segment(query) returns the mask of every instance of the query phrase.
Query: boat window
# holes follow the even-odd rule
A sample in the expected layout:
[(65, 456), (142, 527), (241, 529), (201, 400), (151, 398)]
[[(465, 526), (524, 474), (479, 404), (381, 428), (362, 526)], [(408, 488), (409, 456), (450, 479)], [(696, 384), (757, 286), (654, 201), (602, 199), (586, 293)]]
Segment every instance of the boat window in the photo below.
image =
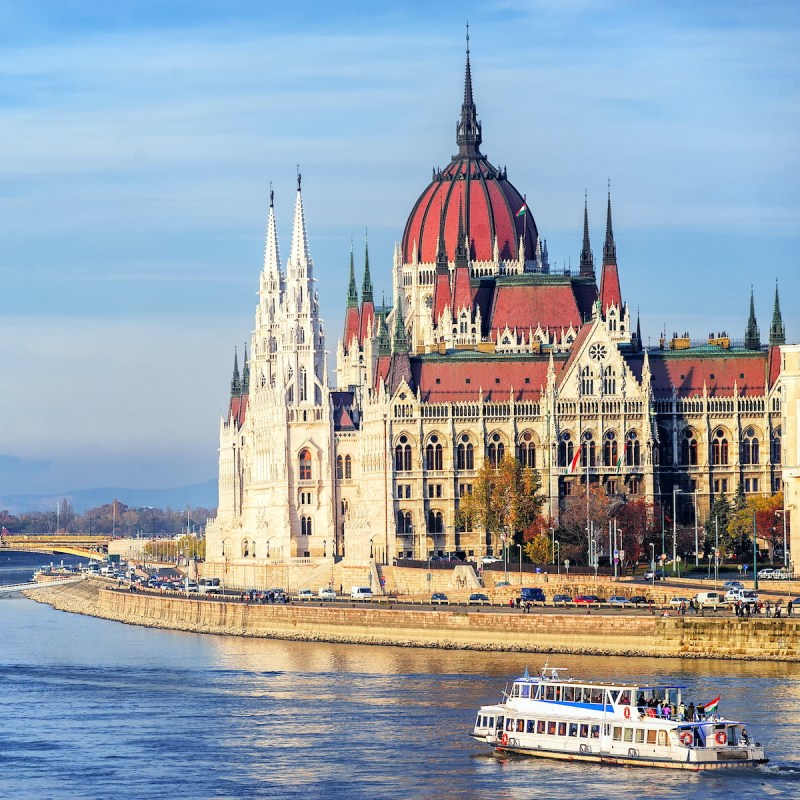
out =
[(559, 722), (558, 725), (558, 735), (561, 736), (566, 736), (566, 727), (567, 723), (565, 722)]
[(604, 691), (602, 688), (593, 688), (591, 694), (591, 703), (596, 704), (602, 704)]
[(658, 745), (667, 745), (667, 732), (663, 730), (658, 730)]
[(582, 687), (582, 698), (581, 702), (586, 703), (591, 703), (591, 689), (588, 687)]
[[(485, 727), (485, 718), (478, 714), (476, 722), (476, 727)], [(483, 723), (482, 725), (482, 721), (483, 719)]]
[(532, 688), (528, 685), (523, 685), (521, 688), (521, 696), (524, 698), (529, 698), (530, 696), (530, 688)]
[(633, 742), (633, 728), (625, 727), (623, 731), (623, 741), (628, 742)]
[(646, 739), (648, 744), (656, 744), (656, 730), (652, 729), (647, 729), (646, 734)]
[(636, 728), (635, 731), (635, 741), (638, 743), (643, 743), (644, 741), (645, 729)]
[(596, 739), (600, 738), (600, 724), (595, 724), (591, 726), (591, 738)]
[(537, 733), (540, 734), (544, 734), (545, 732), (546, 727), (545, 725), (545, 721), (541, 720), (537, 720)]
[(489, 721), (487, 727), (492, 728), (494, 727), (494, 717), (489, 717)]
[(580, 737), (583, 738), (588, 738), (588, 728), (589, 728), (588, 724), (580, 724)]
[(560, 701), (561, 699), (562, 686), (556, 686), (556, 688), (555, 697), (556, 701)]
[(556, 722), (554, 721), (548, 721), (548, 727), (547, 731), (548, 735), (555, 735), (556, 733)]
[(536, 722), (535, 720), (527, 720), (526, 727), (526, 732), (529, 733), (533, 733), (535, 732), (535, 728)]
[(524, 732), (525, 720), (523, 719), (517, 719), (516, 724), (516, 731), (521, 733)]
[(613, 731), (613, 739), (616, 741), (622, 741), (622, 726), (614, 726)]
[(551, 701), (555, 699), (555, 687), (551, 685), (545, 686), (545, 700), (549, 700)]
[(609, 690), (610, 700), (611, 704), (616, 704), (619, 696), (620, 692), (619, 690)]
[(611, 725), (605, 723), (604, 728), (604, 735), (607, 737), (611, 735)]
[(574, 702), (575, 698), (575, 688), (571, 686), (565, 686), (563, 692), (563, 700), (566, 702)]
[(578, 727), (577, 723), (569, 723), (569, 736), (572, 737), (577, 737), (578, 733)]
[(512, 718), (507, 718), (506, 721), (506, 726), (505, 724), (506, 731), (513, 732), (514, 728), (514, 719)]
[(512, 697), (519, 697), (520, 691), (520, 685), (515, 683), (513, 686), (512, 691)]
[(619, 700), (619, 704), (624, 705), (630, 705), (631, 701), (631, 694), (630, 690), (625, 690), (621, 691)]
[(541, 689), (542, 689), (541, 685), (537, 685), (536, 684), (534, 696), (533, 694), (534, 699), (540, 699), (541, 697)]

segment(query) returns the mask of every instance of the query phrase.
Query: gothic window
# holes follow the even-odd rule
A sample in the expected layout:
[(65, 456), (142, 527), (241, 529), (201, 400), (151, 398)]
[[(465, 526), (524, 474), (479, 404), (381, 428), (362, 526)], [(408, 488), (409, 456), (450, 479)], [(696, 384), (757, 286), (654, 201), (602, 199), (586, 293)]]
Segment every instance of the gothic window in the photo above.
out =
[(300, 480), (310, 480), (312, 476), (311, 467), (311, 455), (309, 449), (303, 449), (299, 455), (299, 472)]
[(616, 438), (616, 434), (612, 431), (607, 431), (604, 437), (603, 446), (603, 465), (607, 467), (612, 467), (616, 466), (618, 458), (618, 443)]
[(313, 531), (312, 530), (312, 518), (304, 516), (301, 519), (301, 535), (306, 536), (311, 536)]
[(728, 465), (728, 441), (723, 431), (719, 428), (714, 434), (712, 438), (711, 454), (713, 465)]
[(411, 471), (411, 446), (407, 436), (403, 435), (399, 439), (398, 443), (395, 449), (395, 471)]
[(591, 395), (594, 393), (593, 380), (590, 367), (586, 365), (581, 372), (581, 395)]
[(344, 476), (343, 469), (343, 459), (341, 455), (338, 455), (336, 459), (336, 477), (338, 480), (342, 480)]
[(574, 444), (571, 439), (569, 432), (565, 432), (561, 435), (558, 447), (558, 465), (561, 467), (568, 467), (570, 466), (574, 456)]
[(307, 376), (305, 368), (301, 367), (299, 374), (299, 399), (301, 403), (307, 400)]
[(287, 398), (289, 402), (294, 402), (294, 382), (293, 384), (294, 374), (293, 369), (290, 367), (288, 371), (288, 387)]
[(616, 379), (615, 372), (612, 366), (608, 365), (603, 372), (603, 393), (607, 395), (611, 395), (616, 393)]
[(750, 427), (745, 431), (741, 448), (741, 464), (759, 464), (759, 441), (754, 428)]
[(517, 457), (520, 464), (524, 467), (536, 468), (536, 448), (531, 431), (525, 431), (520, 436), (518, 446), (518, 452)]
[(400, 534), (411, 534), (413, 530), (411, 512), (407, 511), (398, 510), (397, 515), (397, 532)]
[(778, 466), (781, 464), (781, 428), (779, 427), (774, 430), (771, 441), (771, 461), (773, 465)]
[(596, 445), (591, 432), (588, 431), (583, 434), (583, 441), (581, 447), (581, 465), (584, 467), (592, 467), (596, 466)]
[(660, 427), (658, 428), (659, 450), (660, 464), (663, 466), (671, 466), (673, 453), (672, 448), (672, 437), (664, 428)]
[(499, 433), (493, 433), (490, 438), (490, 442), (488, 448), (488, 456), (489, 462), (492, 468), (497, 469), (504, 456), (504, 444)]
[(429, 310), (432, 308), (433, 300), (432, 295), (426, 295), (423, 299), (424, 304), (425, 308)]
[(474, 448), (467, 435), (463, 435), (457, 447), (456, 452), (457, 469), (462, 470), (474, 470)]
[(466, 314), (462, 314), (460, 318), (460, 333), (465, 335), (468, 331), (468, 323)]
[(625, 444), (625, 460), (627, 466), (639, 466), (641, 462), (641, 448), (637, 433), (629, 430)]
[(352, 479), (352, 459), (350, 455), (345, 456), (345, 479), (349, 480)]
[(305, 342), (305, 331), (303, 328), (299, 328), (297, 332), (297, 338), (298, 344), (304, 344)]
[(250, 545), (248, 540), (244, 538), (242, 545), (242, 557), (248, 557), (250, 553)]
[(428, 532), (431, 534), (440, 534), (444, 532), (443, 521), (443, 517), (441, 511), (430, 510), (428, 514)]
[(347, 499), (343, 499), (341, 502), (341, 516), (346, 517), (349, 510), (349, 503)]
[(272, 336), (269, 341), (269, 352), (274, 354), (277, 350), (277, 342), (276, 337)]
[(435, 434), (430, 437), (429, 443), (426, 448), (426, 469), (439, 471), (443, 469), (443, 449), (441, 444), (438, 440), (438, 438)]
[(695, 432), (687, 428), (681, 441), (681, 463), (686, 465), (695, 466), (698, 464), (698, 444)]
[(273, 372), (270, 377), (270, 388), (274, 390), (276, 387), (276, 376)]

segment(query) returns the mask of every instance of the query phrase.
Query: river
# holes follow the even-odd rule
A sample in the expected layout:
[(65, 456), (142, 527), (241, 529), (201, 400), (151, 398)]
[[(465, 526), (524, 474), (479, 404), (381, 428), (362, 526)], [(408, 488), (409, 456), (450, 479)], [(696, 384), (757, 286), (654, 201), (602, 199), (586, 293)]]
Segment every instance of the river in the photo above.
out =
[[(259, 798), (294, 799), (464, 798), (573, 800), (663, 798), (800, 798), (800, 757), (795, 742), (800, 730), (800, 678), (796, 664), (554, 656), (549, 664), (570, 668), (571, 674), (609, 680), (625, 678), (650, 682), (678, 680), (689, 687), (689, 697), (702, 701), (722, 694), (721, 713), (747, 720), (749, 730), (765, 745), (772, 764), (755, 770), (698, 774), (497, 757), (490, 749), (468, 738), (477, 706), (497, 699), (508, 678), (541, 665), (540, 656), (257, 640), (148, 629), (56, 611), (15, 594), (0, 599), (0, 710), (4, 724), (0, 736), (0, 794), (5, 800), (59, 798)], [(0, 563), (0, 578), (9, 565)]]

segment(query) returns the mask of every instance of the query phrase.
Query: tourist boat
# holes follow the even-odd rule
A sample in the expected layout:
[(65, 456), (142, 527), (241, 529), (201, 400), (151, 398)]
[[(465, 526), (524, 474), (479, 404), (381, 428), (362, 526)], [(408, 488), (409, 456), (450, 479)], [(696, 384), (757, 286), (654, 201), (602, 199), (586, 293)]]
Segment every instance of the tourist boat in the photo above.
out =
[(473, 738), (491, 745), (500, 753), (512, 753), (547, 758), (626, 765), (698, 770), (754, 766), (767, 763), (763, 747), (752, 739), (742, 723), (718, 716), (719, 698), (695, 708), (694, 703), (685, 704), (684, 687), (675, 685), (638, 685), (626, 683), (608, 684), (565, 677), (566, 670), (545, 666), (539, 676), (529, 676), (527, 669), (522, 677), (515, 679), (500, 703), (480, 707), (472, 734)]

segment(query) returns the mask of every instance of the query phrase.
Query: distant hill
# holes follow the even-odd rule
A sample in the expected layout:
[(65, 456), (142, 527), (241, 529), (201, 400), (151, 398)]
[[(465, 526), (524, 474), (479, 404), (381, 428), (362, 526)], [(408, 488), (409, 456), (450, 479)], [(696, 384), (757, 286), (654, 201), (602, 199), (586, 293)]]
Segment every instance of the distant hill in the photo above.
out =
[(77, 513), (83, 514), (88, 509), (99, 507), (117, 500), (129, 506), (181, 509), (188, 507), (216, 508), (218, 500), (218, 486), (217, 479), (211, 480), (182, 487), (162, 489), (98, 488), (61, 492), (44, 495), (0, 495), (0, 509), (4, 509), (15, 515), (26, 512), (39, 511), (53, 511), (60, 500), (67, 499)]

